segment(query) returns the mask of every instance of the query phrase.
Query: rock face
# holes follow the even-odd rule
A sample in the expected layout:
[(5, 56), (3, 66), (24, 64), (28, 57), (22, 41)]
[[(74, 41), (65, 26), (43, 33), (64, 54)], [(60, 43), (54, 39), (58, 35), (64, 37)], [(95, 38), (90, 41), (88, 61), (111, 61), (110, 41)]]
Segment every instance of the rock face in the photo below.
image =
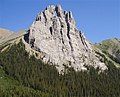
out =
[(73, 67), (76, 71), (79, 70), (86, 70), (85, 64), (86, 65), (91, 65), (95, 67), (95, 68), (99, 67), (103, 70), (107, 69), (106, 65), (105, 64), (100, 62), (98, 58), (96, 57), (91, 45), (86, 39), (82, 32), (77, 29), (76, 26), (75, 21), (72, 15), (72, 12), (63, 11), (60, 5), (56, 6), (52, 5), (50, 5), (42, 12), (37, 15), (36, 19), (31, 26), (28, 31), (28, 42), (31, 47), (32, 48), (44, 54), (41, 58), (43, 61), (51, 64), (55, 64), (57, 69), (60, 71), (64, 69), (64, 66), (62, 65), (66, 65), (69, 67)]

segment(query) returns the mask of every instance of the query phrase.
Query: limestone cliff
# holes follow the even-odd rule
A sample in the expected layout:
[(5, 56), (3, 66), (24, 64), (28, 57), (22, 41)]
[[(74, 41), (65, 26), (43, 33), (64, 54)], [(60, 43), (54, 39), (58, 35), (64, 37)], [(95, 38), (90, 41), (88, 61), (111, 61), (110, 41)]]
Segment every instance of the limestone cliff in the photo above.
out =
[(62, 65), (66, 65), (69, 67), (73, 67), (76, 71), (79, 70), (86, 70), (85, 64), (86, 65), (90, 65), (95, 67), (95, 68), (99, 67), (103, 70), (107, 69), (106, 65), (104, 63), (100, 62), (95, 53), (93, 50), (92, 45), (86, 39), (82, 32), (77, 29), (75, 21), (72, 15), (72, 12), (68, 12), (63, 10), (60, 5), (55, 6), (53, 5), (49, 5), (44, 11), (39, 13), (29, 29), (28, 32), (27, 40), (26, 40), (31, 47), (33, 49), (39, 52), (41, 52), (44, 54), (40, 57), (45, 63), (55, 64), (57, 69), (60, 71), (64, 69), (64, 66)]

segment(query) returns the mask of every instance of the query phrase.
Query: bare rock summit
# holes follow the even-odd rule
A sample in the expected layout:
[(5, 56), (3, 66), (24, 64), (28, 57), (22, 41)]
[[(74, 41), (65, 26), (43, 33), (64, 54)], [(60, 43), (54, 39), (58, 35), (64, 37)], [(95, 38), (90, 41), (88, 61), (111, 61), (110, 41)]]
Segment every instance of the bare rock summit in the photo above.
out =
[(50, 5), (43, 11), (38, 14), (35, 20), (30, 27), (28, 31), (28, 39), (27, 41), (31, 48), (39, 52), (42, 52), (43, 54), (41, 58), (44, 62), (56, 65), (56, 68), (60, 71), (64, 69), (64, 65), (68, 66), (69, 67), (73, 67), (76, 71), (81, 70), (86, 70), (86, 65), (93, 66), (96, 68), (98, 67), (102, 69), (100, 70), (104, 70), (107, 69), (106, 65), (98, 60), (100, 59), (98, 58), (97, 58), (95, 53), (93, 49), (91, 44), (86, 39), (82, 32), (80, 31), (76, 28), (76, 24), (71, 11), (68, 12), (63, 10), (61, 6), (60, 5), (54, 6), (55, 5)]

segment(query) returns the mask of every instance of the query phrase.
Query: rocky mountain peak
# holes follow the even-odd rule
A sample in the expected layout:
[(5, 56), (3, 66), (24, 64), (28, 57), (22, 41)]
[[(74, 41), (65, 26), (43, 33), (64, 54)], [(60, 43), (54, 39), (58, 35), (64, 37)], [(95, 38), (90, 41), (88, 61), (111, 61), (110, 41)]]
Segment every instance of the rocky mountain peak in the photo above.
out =
[(71, 11), (67, 12), (68, 11), (63, 11), (61, 5), (53, 6), (55, 5), (51, 5), (47, 7), (44, 11), (39, 13), (36, 18), (36, 21), (42, 21), (46, 23), (47, 22), (51, 20), (52, 19), (56, 19), (57, 18), (61, 20), (61, 23), (63, 19), (65, 21), (71, 23), (75, 25), (75, 22), (73, 18), (72, 13)]
[(61, 6), (60, 5), (54, 6), (55, 5), (50, 5), (43, 11), (38, 14), (35, 20), (31, 26), (28, 31), (28, 43), (31, 47), (33, 49), (37, 51), (42, 53), (41, 56), (39, 56), (43, 61), (48, 63), (51, 64), (55, 64), (59, 71), (63, 70), (64, 69), (64, 65), (66, 65), (69, 67), (73, 67), (76, 71), (79, 70), (86, 70), (85, 64), (86, 65), (91, 65), (95, 67), (95, 68), (99, 67), (104, 70), (105, 69), (107, 68), (105, 64), (100, 62), (98, 58), (96, 57), (91, 45), (86, 39), (82, 32), (77, 29), (75, 24), (75, 20), (74, 19), (71, 11), (68, 12), (63, 10)]

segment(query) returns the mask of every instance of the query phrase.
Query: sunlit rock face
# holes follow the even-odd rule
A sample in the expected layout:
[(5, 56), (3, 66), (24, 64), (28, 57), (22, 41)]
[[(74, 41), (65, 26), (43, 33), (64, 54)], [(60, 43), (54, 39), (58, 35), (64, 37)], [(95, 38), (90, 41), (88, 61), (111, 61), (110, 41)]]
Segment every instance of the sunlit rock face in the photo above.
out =
[(28, 42), (31, 47), (32, 48), (44, 54), (41, 58), (44, 62), (52, 64), (55, 64), (57, 69), (60, 71), (64, 69), (64, 65), (66, 65), (69, 67), (73, 67), (76, 71), (81, 70), (86, 70), (85, 64), (86, 65), (91, 65), (95, 67), (95, 68), (99, 67), (103, 70), (105, 70), (107, 68), (105, 64), (100, 62), (98, 58), (95, 55), (94, 51), (92, 50), (92, 46), (86, 39), (82, 32), (77, 29), (75, 21), (72, 15), (72, 12), (68, 12), (63, 10), (60, 5), (55, 6), (53, 5), (49, 5), (44, 11), (39, 13), (36, 18), (36, 19), (28, 30), (29, 34), (28, 38), (29, 36)]

